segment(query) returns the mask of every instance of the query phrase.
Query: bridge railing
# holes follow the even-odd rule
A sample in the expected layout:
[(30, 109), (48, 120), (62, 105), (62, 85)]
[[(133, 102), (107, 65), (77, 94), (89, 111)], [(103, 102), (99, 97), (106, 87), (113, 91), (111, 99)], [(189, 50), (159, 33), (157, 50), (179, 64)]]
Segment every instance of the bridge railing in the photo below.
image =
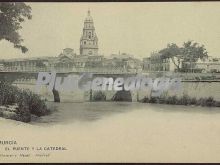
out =
[(17, 72), (32, 73), (45, 72), (49, 72), (54, 71), (58, 73), (83, 73), (88, 72), (86, 73), (103, 74), (135, 74), (139, 73), (148, 75), (152, 76), (154, 75), (158, 75), (158, 74), (162, 76), (164, 75), (168, 75), (171, 77), (181, 77), (184, 79), (198, 79), (205, 77), (205, 78), (210, 77), (214, 79), (220, 79), (220, 73), (185, 73), (177, 72), (157, 71), (148, 71), (148, 72), (141, 70), (143, 71), (138, 71), (134, 69), (120, 68), (121, 67), (115, 68), (103, 68), (105, 67), (99, 68), (87, 68), (89, 67), (81, 68), (37, 68), (29, 68), (25, 67), (27, 68), (12, 69), (14, 68), (5, 68), (3, 69), (1, 68), (0, 72)]
[(63, 73), (74, 72), (78, 73), (85, 72), (95, 73), (110, 74), (124, 74), (135, 73), (138, 71), (129, 69), (121, 68), (90, 68), (86, 67), (84, 68), (26, 68), (20, 69), (22, 68), (17, 69), (9, 68), (1, 69), (0, 72), (35, 72), (33, 73), (42, 72), (49, 72), (54, 71), (58, 73)]

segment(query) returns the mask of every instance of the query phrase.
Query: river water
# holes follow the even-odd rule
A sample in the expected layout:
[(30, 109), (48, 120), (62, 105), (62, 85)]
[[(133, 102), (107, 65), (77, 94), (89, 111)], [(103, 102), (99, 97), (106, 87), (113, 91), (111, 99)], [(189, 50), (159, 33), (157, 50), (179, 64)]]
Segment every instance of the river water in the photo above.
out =
[[(48, 133), (66, 140), (70, 149), (74, 150), (72, 158), (65, 158), (70, 161), (83, 162), (87, 161), (92, 162), (181, 162), (220, 162), (220, 109), (194, 106), (176, 106), (155, 104), (116, 102), (118, 103), (106, 102), (65, 103), (55, 103), (49, 102), (49, 106), (58, 109), (51, 115), (42, 117), (37, 120), (30, 123), (41, 128), (45, 128)], [(62, 135), (54, 134), (56, 132)]]
[[(48, 106), (54, 110), (51, 115), (41, 117), (28, 124), (17, 122), (10, 123), (10, 120), (0, 119), (0, 127), (2, 139), (12, 137), (18, 141), (19, 145), (28, 146), (63, 146), (67, 147), (67, 151), (45, 152), (50, 153), (50, 157), (43, 158), (33, 157), (30, 159), (25, 159), (31, 162), (122, 162), (220, 162), (220, 109), (216, 108), (185, 106), (140, 103), (116, 102), (108, 102), (58, 103), (48, 102)], [(17, 162), (24, 162), (24, 159), (18, 158), (14, 159)], [(12, 159), (5, 159), (4, 161), (11, 161)]]
[(47, 102), (48, 107), (52, 110), (52, 114), (38, 118), (33, 120), (32, 124), (43, 125), (60, 124), (66, 124), (76, 122), (95, 122), (98, 120), (104, 120), (107, 118), (113, 118), (118, 115), (125, 115), (134, 114), (142, 112), (146, 117), (153, 114), (162, 114), (166, 115), (176, 113), (191, 114), (195, 114), (200, 113), (209, 115), (219, 113), (220, 115), (220, 108), (201, 107), (195, 106), (183, 106), (175, 105), (153, 104), (133, 102), (77, 102), (73, 103), (69, 102), (61, 103)]

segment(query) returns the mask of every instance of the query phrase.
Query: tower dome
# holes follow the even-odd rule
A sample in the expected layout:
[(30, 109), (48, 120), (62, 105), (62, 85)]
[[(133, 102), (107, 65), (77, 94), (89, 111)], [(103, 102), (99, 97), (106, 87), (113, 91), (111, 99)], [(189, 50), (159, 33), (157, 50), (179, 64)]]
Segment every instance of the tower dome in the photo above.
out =
[(90, 10), (88, 10), (87, 16), (85, 20), (85, 22), (93, 22), (93, 19), (91, 15), (90, 14)]

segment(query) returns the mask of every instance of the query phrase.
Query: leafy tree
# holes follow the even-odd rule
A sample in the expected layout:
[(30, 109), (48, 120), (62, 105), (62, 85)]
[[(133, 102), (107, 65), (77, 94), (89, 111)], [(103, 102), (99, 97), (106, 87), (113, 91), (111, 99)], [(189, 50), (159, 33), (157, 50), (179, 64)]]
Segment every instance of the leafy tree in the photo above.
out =
[(184, 42), (183, 47), (181, 52), (184, 57), (184, 61), (188, 61), (195, 62), (199, 60), (197, 59), (203, 59), (208, 57), (208, 54), (204, 46), (205, 45), (201, 45), (201, 46), (196, 42), (190, 41), (186, 41), (188, 42)]
[[(172, 43), (173, 44), (169, 44), (168, 43), (167, 48), (165, 48), (159, 51), (159, 54), (160, 52), (162, 54), (162, 58), (171, 58), (172, 61), (179, 71), (180, 67), (180, 63), (182, 58), (183, 60), (183, 56), (181, 54), (181, 48), (179, 48), (176, 44)], [(178, 60), (173, 59), (175, 58)]]
[(32, 18), (31, 13), (31, 7), (22, 2), (0, 2), (0, 40), (2, 40), (4, 39), (12, 43), (13, 43), (15, 48), (21, 49), (22, 53), (24, 53), (28, 51), (28, 50), (25, 46), (20, 43), (24, 42), (19, 33), (19, 30), (22, 28), (21, 23), (25, 21), (26, 19), (30, 19)]
[(192, 65), (193, 63), (198, 61), (198, 59), (203, 59), (208, 57), (208, 54), (203, 44), (201, 47), (197, 42), (189, 41), (188, 41), (183, 44), (182, 53), (184, 57), (184, 62), (188, 62), (190, 63), (190, 67), (191, 71), (193, 71), (193, 67)]
[(177, 68), (179, 71), (180, 69), (180, 65), (181, 61), (186, 62), (190, 62), (190, 65), (192, 65), (192, 62), (197, 62), (199, 58), (200, 59), (203, 59), (208, 57), (208, 54), (204, 46), (205, 45), (200, 45), (199, 43), (192, 41), (186, 41), (188, 42), (184, 42), (182, 47), (178, 47), (175, 43), (169, 44), (168, 43), (167, 48), (164, 48), (158, 52), (162, 54), (162, 58), (171, 58), (172, 60), (172, 61)]

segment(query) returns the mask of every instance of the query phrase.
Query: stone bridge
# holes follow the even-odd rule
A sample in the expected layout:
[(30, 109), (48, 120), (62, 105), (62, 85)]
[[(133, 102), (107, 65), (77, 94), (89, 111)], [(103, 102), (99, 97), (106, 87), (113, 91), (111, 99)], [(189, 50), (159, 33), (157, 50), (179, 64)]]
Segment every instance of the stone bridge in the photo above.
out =
[[(200, 77), (205, 76), (211, 76), (215, 78), (208, 80), (188, 79), (194, 76), (194, 74), (177, 73), (172, 75), (174, 77), (180, 77), (178, 76), (184, 77), (185, 75), (185, 80), (183, 77), (184, 87), (184, 93), (186, 92), (193, 96), (195, 94), (199, 96), (207, 97), (208, 93), (211, 97), (214, 94), (217, 99), (219, 99), (219, 93), (215, 91), (220, 88), (219, 87), (220, 78), (220, 74), (195, 74)], [(150, 92), (143, 94), (143, 91), (93, 91), (91, 90), (83, 93), (87, 97), (84, 97), (83, 101), (105, 100), (109, 101), (113, 99), (120, 101), (136, 101), (143, 98), (145, 96), (150, 96), (149, 94)], [(39, 71), (0, 71), (0, 80), (4, 80), (20, 87), (27, 86), (27, 88), (31, 87), (35, 87), (38, 76)], [(66, 77), (69, 75), (80, 75), (83, 73), (92, 73), (94, 77), (107, 77), (105, 78), (111, 77), (114, 79), (120, 77), (127, 78), (125, 77), (130, 77), (134, 76), (139, 73), (135, 71), (119, 70), (113, 70), (115, 69), (109, 70), (105, 69), (101, 70), (95, 69), (97, 70), (87, 69), (79, 69), (77, 70), (61, 70), (56, 72), (57, 76), (62, 77)], [(54, 101), (63, 101), (64, 94), (63, 96), (61, 92), (54, 90), (51, 93)], [(160, 72), (148, 72), (146, 73), (140, 73), (143, 75), (148, 75), (153, 78), (157, 74), (161, 75), (159, 77), (163, 76), (166, 73)], [(75, 93), (68, 98), (72, 98), (73, 95), (79, 95)], [(206, 92), (207, 89), (213, 92)], [(39, 70), (41, 71), (50, 72), (45, 70)], [(199, 86), (199, 91), (197, 87), (197, 86)], [(203, 87), (205, 84), (206, 88)], [(41, 95), (44, 96), (44, 94)]]
[[(138, 100), (138, 96), (137, 91), (135, 92), (127, 91), (121, 90), (123, 91), (95, 91), (89, 90), (91, 91), (85, 91), (85, 95), (89, 95), (86, 100), (91, 101), (113, 101), (111, 100), (118, 101), (136, 101)], [(29, 85), (35, 86), (36, 84), (39, 72), (35, 71), (1, 71), (0, 74), (0, 80), (4, 80), (20, 87), (20, 86)], [(56, 76), (59, 77), (66, 77), (70, 75), (80, 75), (84, 73), (91, 73), (93, 74), (93, 78), (99, 77), (112, 78), (114, 80), (119, 77), (125, 78), (134, 76), (138, 74), (137, 72), (132, 72), (116, 70), (107, 70), (109, 71), (103, 70), (94, 70), (88, 69), (90, 70), (83, 69), (85, 70), (70, 71), (66, 71), (64, 70), (56, 72)], [(54, 102), (58, 102), (62, 101), (62, 97), (60, 97), (60, 92), (56, 90), (53, 88), (52, 92), (54, 97)], [(47, 72), (50, 73), (52, 72)]]

